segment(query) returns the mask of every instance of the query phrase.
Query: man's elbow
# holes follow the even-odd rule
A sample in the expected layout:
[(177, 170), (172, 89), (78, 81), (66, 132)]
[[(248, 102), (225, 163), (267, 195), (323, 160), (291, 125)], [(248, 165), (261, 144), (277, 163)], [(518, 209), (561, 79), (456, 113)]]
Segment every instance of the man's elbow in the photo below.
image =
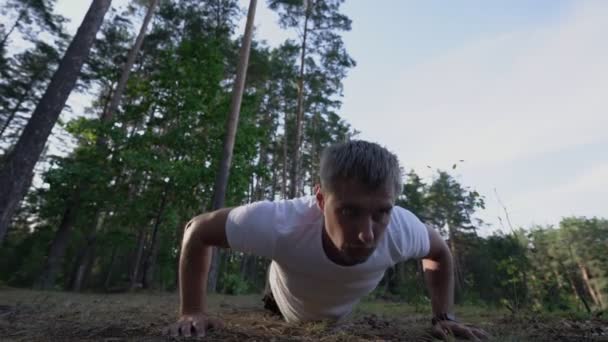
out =
[(441, 236), (438, 231), (431, 227), (427, 227), (429, 235), (429, 253), (423, 259), (423, 265), (432, 268), (437, 268), (438, 264), (452, 264), (452, 254), (447, 244)]
[(187, 242), (204, 245), (222, 247), (228, 247), (225, 228), (228, 214), (231, 209), (220, 209), (214, 211), (201, 214), (194, 217), (185, 225), (184, 232), (183, 243)]

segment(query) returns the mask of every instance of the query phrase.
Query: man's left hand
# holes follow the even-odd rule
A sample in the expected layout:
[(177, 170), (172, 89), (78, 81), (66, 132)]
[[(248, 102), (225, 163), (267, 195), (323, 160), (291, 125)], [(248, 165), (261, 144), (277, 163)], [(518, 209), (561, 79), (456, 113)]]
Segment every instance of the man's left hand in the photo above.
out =
[(468, 324), (464, 324), (456, 321), (447, 320), (437, 321), (433, 328), (433, 334), (434, 336), (443, 340), (448, 341), (450, 337), (454, 337), (468, 339), (474, 341), (479, 341), (487, 339), (490, 337), (488, 333), (481, 329)]

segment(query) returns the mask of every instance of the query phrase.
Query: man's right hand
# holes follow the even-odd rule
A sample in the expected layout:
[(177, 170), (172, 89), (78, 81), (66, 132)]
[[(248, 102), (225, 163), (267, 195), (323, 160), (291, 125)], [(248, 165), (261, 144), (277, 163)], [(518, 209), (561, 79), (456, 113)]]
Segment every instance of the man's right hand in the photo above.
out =
[(224, 327), (224, 323), (220, 320), (216, 318), (209, 317), (209, 315), (202, 313), (196, 314), (183, 314), (176, 323), (172, 324), (164, 331), (165, 335), (176, 337), (180, 336), (187, 337), (203, 337), (206, 335), (206, 331), (210, 329), (220, 329)]

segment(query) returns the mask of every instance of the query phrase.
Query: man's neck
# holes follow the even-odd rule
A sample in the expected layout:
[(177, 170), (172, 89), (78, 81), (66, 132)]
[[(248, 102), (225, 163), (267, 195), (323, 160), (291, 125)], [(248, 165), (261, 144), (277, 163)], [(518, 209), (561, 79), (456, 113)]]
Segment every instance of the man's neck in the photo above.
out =
[(339, 250), (334, 244), (329, 237), (326, 231), (325, 226), (323, 226), (322, 231), (322, 243), (323, 251), (329, 260), (338, 265), (343, 266), (352, 266), (357, 263), (350, 263), (345, 260)]

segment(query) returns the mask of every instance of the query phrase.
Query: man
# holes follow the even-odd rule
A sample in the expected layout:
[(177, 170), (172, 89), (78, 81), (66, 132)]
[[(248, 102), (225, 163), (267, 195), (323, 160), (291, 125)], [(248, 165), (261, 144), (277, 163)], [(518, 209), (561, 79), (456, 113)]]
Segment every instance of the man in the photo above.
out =
[(352, 141), (328, 147), (322, 154), (320, 166), (320, 185), (313, 196), (273, 202), (263, 201), (231, 209), (222, 209), (195, 217), (186, 226), (179, 265), (181, 305), (179, 321), (169, 328), (171, 335), (204, 335), (206, 329), (223, 325), (219, 321), (208, 316), (206, 305), (206, 286), (211, 257), (211, 246), (229, 248), (271, 258), (268, 281), (271, 293), (266, 298), (288, 322), (319, 320), (339, 321), (347, 317), (359, 300), (377, 286), (387, 268), (411, 258), (421, 259), (430, 294), (433, 313), (432, 324), (436, 334), (445, 338), (450, 334), (475, 340), (488, 336), (484, 331), (457, 322), (452, 313), (454, 284), (452, 257), (446, 244), (435, 230), (426, 226), (411, 212), (393, 204), (401, 191), (401, 173), (397, 157), (377, 144), (363, 141)]

